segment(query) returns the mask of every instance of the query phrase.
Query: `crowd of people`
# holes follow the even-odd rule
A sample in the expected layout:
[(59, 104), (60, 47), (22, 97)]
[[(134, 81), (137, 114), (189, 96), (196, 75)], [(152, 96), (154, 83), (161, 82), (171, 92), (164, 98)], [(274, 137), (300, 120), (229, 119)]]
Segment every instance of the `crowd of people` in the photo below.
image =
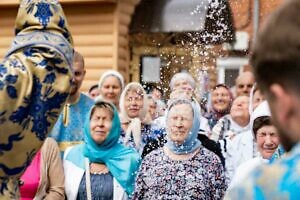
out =
[[(44, 189), (48, 188), (49, 193), (42, 193), (46, 195), (59, 195), (63, 199), (65, 194), (68, 199), (161, 199), (222, 199), (228, 189), (240, 184), (254, 168), (269, 161), (275, 153), (279, 152), (280, 142), (277, 130), (270, 120), (271, 115), (268, 104), (257, 88), (252, 72), (242, 72), (236, 80), (236, 92), (232, 91), (229, 87), (223, 84), (216, 85), (210, 92), (210, 101), (204, 110), (195, 96), (196, 82), (192, 75), (186, 72), (178, 72), (170, 79), (170, 99), (162, 99), (163, 95), (159, 88), (154, 88), (147, 94), (141, 83), (131, 82), (125, 85), (123, 76), (117, 71), (109, 70), (101, 76), (93, 99), (80, 92), (80, 86), (84, 78), (84, 58), (76, 51), (73, 62), (75, 74), (79, 77), (72, 87), (70, 95), (65, 106), (51, 132), (50, 137), (46, 141), (55, 139), (59, 145), (55, 147), (55, 152), (51, 147), (44, 151), (57, 161), (47, 163), (49, 180)], [(39, 178), (32, 175), (36, 167), (44, 166), (49, 157), (41, 159), (39, 151), (22, 177), (21, 195), (28, 195), (24, 190), (33, 178), (36, 182), (35, 196), (40, 195)], [(58, 174), (64, 177), (64, 181), (49, 181)], [(53, 168), (60, 171), (52, 175)], [(158, 102), (163, 103), (161, 107), (157, 106)], [(63, 162), (57, 162), (62, 158)]]
[[(224, 199), (299, 199), (299, 150), (300, 112), (299, 84), (300, 66), (299, 62), (300, 20), (293, 18), (300, 9), (300, 3), (296, 0), (290, 0), (281, 7), (268, 22), (261, 34), (254, 49), (251, 61), (254, 73), (250, 71), (243, 72), (237, 77), (234, 91), (225, 84), (219, 84), (212, 88), (205, 106), (196, 94), (196, 82), (193, 76), (187, 72), (178, 72), (172, 76), (169, 85), (170, 94), (167, 98), (159, 88), (152, 88), (148, 94), (140, 83), (134, 82), (125, 83), (122, 73), (112, 70), (106, 71), (100, 77), (98, 85), (93, 85), (89, 91), (90, 97), (79, 91), (85, 75), (85, 65), (84, 58), (78, 51), (72, 51), (72, 40), (67, 28), (62, 10), (58, 2), (54, 0), (23, 1), (20, 5), (17, 34), (15, 45), (8, 54), (4, 63), (0, 65), (0, 80), (5, 76), (6, 83), (15, 89), (0, 90), (1, 100), (6, 103), (0, 105), (1, 128), (0, 157), (0, 199), (68, 199), (72, 200), (93, 199)], [(49, 9), (49, 18), (45, 23), (43, 16), (39, 16), (39, 9)], [(29, 33), (29, 40), (36, 39), (35, 43), (24, 40)], [(46, 36), (33, 38), (35, 34)], [(53, 45), (53, 41), (58, 42), (57, 47)]]

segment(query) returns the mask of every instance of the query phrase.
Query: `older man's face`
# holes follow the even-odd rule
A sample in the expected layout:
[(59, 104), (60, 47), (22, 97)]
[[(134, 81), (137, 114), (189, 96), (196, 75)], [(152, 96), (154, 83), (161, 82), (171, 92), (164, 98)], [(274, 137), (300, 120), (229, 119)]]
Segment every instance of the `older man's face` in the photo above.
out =
[(242, 76), (238, 78), (237, 77), (236, 84), (236, 95), (239, 96), (245, 95), (248, 96), (250, 95), (250, 92), (254, 83), (254, 79), (252, 75), (248, 74), (246, 76), (246, 74)]

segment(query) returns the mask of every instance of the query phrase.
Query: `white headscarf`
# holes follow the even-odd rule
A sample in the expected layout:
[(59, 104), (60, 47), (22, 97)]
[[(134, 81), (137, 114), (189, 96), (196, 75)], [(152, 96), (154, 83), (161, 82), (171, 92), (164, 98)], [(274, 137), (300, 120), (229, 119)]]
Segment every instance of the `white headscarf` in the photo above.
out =
[[(151, 123), (150, 122), (150, 121), (147, 117), (146, 119), (147, 114), (147, 110), (148, 108), (146, 92), (145, 91), (141, 84), (136, 82), (132, 82), (128, 84), (127, 84), (122, 93), (120, 97), (120, 117), (121, 123), (129, 123), (129, 125), (126, 131), (125, 139), (124, 140), (124, 144), (126, 145), (131, 137), (132, 135), (135, 144), (138, 150), (140, 148), (141, 140), (141, 129), (142, 123), (147, 124)], [(136, 90), (140, 91), (143, 96), (143, 108), (140, 110), (139, 117), (134, 118), (130, 118), (126, 112), (124, 103), (126, 95), (131, 90)]]
[(257, 106), (251, 114), (250, 120), (251, 130), (253, 129), (254, 120), (258, 118), (259, 117), (267, 116), (271, 117), (271, 114), (268, 102), (265, 100)]
[(119, 81), (122, 89), (124, 89), (124, 79), (122, 75), (118, 72), (114, 70), (108, 70), (106, 71), (102, 74), (98, 83), (98, 88), (100, 89), (102, 86), (104, 81), (107, 77), (112, 76), (116, 77)]

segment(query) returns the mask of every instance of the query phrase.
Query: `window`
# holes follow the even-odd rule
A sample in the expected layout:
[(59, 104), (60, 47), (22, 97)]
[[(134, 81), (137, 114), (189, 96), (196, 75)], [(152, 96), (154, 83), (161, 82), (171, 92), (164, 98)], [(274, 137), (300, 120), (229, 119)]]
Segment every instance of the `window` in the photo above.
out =
[(248, 58), (238, 57), (230, 57), (226, 58), (221, 58), (217, 59), (217, 63), (218, 83), (222, 83), (228, 85), (226, 86), (233, 87), (235, 84), (235, 80), (239, 74), (243, 69), (243, 65), (244, 66), (248, 64)]
[(144, 83), (155, 83), (160, 82), (160, 70), (161, 62), (160, 57), (154, 56), (143, 56), (141, 60), (141, 81)]

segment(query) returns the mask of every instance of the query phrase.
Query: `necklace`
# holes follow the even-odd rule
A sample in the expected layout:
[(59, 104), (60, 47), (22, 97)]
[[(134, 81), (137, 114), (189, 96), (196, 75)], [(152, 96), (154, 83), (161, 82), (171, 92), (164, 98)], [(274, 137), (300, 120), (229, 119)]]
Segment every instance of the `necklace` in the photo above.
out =
[(93, 174), (99, 174), (97, 175), (103, 174), (107, 174), (109, 171), (107, 167), (105, 166), (107, 165), (95, 163), (91, 163), (90, 166), (90, 173)]

